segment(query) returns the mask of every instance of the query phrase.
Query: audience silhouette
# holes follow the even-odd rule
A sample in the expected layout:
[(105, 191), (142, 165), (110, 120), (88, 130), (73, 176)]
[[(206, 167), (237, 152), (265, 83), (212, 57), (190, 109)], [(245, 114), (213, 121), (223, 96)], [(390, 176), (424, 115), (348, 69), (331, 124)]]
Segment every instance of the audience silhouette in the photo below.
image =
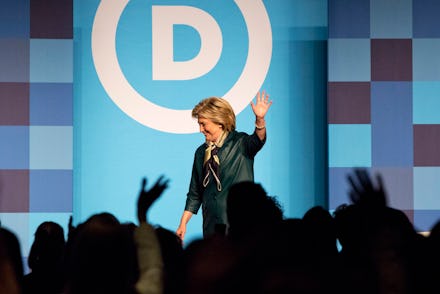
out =
[(69, 222), (68, 237), (65, 241), (62, 226), (53, 222), (44, 222), (37, 228), (28, 259), (30, 273), (24, 276), (19, 242), (14, 233), (4, 228), (0, 228), (0, 293), (60, 293), (65, 294), (88, 293), (137, 293), (141, 294), (208, 293), (348, 293), (383, 294), (440, 293), (437, 278), (440, 274), (440, 220), (433, 226), (429, 236), (419, 234), (405, 213), (389, 206), (384, 183), (380, 173), (373, 178), (366, 169), (355, 169), (347, 178), (350, 188), (348, 195), (349, 203), (342, 203), (332, 214), (322, 206), (311, 207), (301, 218), (285, 218), (276, 197), (268, 195), (261, 184), (243, 181), (232, 186), (227, 196), (227, 215), (230, 227), (218, 226), (215, 234), (207, 238), (194, 240), (184, 248), (175, 232), (160, 226), (153, 227), (147, 220), (148, 211), (168, 187), (169, 180), (162, 176), (147, 190), (147, 180), (143, 178), (136, 205), (137, 223), (121, 223), (115, 215), (105, 212), (95, 214), (75, 227), (71, 218)]
[(49, 294), (62, 293), (64, 285), (64, 265), (65, 245), (64, 230), (60, 225), (54, 222), (48, 221), (40, 224), (35, 233), (34, 237), (34, 241), (31, 247), (28, 259), (28, 265), (31, 272), (25, 275), (23, 282), (23, 294), (34, 293), (36, 294), (43, 293)]
[(99, 213), (92, 216), (83, 223), (79, 225), (75, 230), (77, 230), (73, 239), (69, 240), (69, 250), (67, 253), (67, 276), (66, 293), (72, 294), (77, 293), (135, 293), (134, 286), (137, 279), (137, 260), (134, 240), (132, 230), (127, 226), (122, 226), (116, 217), (109, 213)]
[(11, 231), (5, 228), (0, 227), (0, 293), (17, 294), (21, 293), (23, 276), (24, 273), (19, 241), (16, 235)]

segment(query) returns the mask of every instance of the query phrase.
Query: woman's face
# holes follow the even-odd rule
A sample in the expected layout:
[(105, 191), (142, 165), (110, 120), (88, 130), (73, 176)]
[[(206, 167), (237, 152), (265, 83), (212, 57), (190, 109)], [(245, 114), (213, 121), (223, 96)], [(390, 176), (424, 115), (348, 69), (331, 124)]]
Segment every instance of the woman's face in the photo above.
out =
[(199, 116), (198, 121), (200, 132), (205, 136), (206, 140), (206, 141), (215, 142), (219, 137), (223, 131), (223, 127), (219, 124), (213, 122), (209, 119), (204, 118)]

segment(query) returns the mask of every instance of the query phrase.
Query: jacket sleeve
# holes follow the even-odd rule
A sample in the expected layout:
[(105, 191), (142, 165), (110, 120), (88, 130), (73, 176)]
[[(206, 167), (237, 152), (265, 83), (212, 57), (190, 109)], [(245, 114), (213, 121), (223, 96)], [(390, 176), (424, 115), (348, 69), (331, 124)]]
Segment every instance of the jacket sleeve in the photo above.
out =
[(202, 169), (203, 161), (202, 163), (203, 157), (202, 159), (196, 150), (193, 163), (191, 179), (188, 192), (185, 206), (185, 210), (192, 212), (192, 213), (196, 215), (202, 203), (202, 198), (203, 188), (201, 182), (201, 177)]
[(264, 145), (266, 141), (266, 136), (264, 140), (260, 140), (254, 131), (254, 133), (250, 135), (249, 135), (246, 137), (244, 142), (245, 144), (245, 149), (246, 153), (250, 158), (254, 158), (257, 153), (261, 150)]

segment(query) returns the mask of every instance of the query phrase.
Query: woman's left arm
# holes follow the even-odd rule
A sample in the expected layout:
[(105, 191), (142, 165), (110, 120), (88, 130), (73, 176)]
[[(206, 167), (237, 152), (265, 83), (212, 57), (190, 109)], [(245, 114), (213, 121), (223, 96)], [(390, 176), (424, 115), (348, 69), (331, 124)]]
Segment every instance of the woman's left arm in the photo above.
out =
[(253, 111), (255, 115), (255, 132), (258, 137), (261, 141), (265, 140), (266, 136), (266, 125), (265, 116), (267, 112), (272, 104), (272, 101), (269, 101), (269, 95), (263, 90), (264, 91), (259, 91), (256, 96), (256, 102), (251, 101), (251, 106)]

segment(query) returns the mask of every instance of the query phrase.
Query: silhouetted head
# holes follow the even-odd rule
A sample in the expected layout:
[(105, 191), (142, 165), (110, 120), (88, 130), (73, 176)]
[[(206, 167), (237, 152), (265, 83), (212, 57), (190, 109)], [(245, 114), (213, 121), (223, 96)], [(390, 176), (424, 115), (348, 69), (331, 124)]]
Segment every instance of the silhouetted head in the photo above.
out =
[(23, 275), (23, 267), (19, 241), (15, 234), (7, 229), (0, 227), (0, 293), (20, 293), (20, 286), (22, 281)]
[(352, 251), (357, 249), (365, 245), (362, 241), (363, 231), (364, 224), (362, 220), (362, 210), (357, 206), (352, 204), (348, 205), (346, 204), (342, 204), (336, 208), (333, 214), (334, 216), (336, 232), (336, 235), (341, 245), (344, 252), (348, 251)]
[(260, 184), (249, 181), (243, 181), (245, 182), (236, 183), (230, 188), (227, 199), (227, 215), (229, 226), (229, 235), (240, 234), (245, 234), (250, 233), (257, 229), (265, 229), (263, 228), (279, 224), (283, 218), (283, 213), (279, 204), (274, 197), (268, 196), (266, 192)]
[(131, 229), (126, 225), (121, 225), (117, 219), (112, 215), (108, 213), (103, 213), (92, 216), (84, 223), (77, 228), (77, 233), (73, 242), (70, 257), (69, 268), (70, 272), (68, 285), (69, 293), (132, 293), (137, 277), (137, 262), (136, 249)]
[(436, 245), (437, 249), (440, 248), (440, 220), (436, 222), (430, 231), (429, 237), (428, 237), (430, 241), (431, 242)]
[(30, 250), (28, 261), (29, 268), (34, 272), (41, 270), (58, 270), (63, 260), (65, 247), (64, 230), (60, 225), (54, 222), (48, 221), (40, 224), (35, 233), (35, 238)]
[(337, 240), (335, 224), (334, 220), (329, 211), (320, 206), (315, 206), (310, 209), (304, 214), (303, 219), (305, 225), (307, 230), (310, 243), (311, 247), (316, 250), (316, 254), (335, 255), (337, 254), (337, 250), (336, 241)]

